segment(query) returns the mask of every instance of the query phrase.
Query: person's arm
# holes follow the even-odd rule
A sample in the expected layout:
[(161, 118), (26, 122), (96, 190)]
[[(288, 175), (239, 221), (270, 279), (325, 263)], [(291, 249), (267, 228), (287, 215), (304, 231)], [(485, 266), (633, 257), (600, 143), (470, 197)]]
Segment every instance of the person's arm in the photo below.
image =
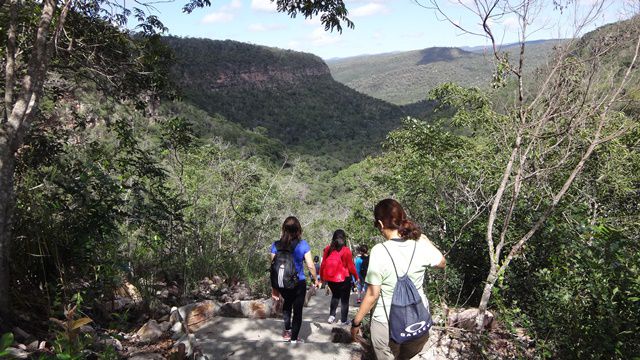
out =
[(446, 260), (445, 258), (439, 250), (429, 241), (428, 242), (429, 251), (433, 253), (435, 258), (439, 258), (439, 261), (435, 261), (432, 263), (434, 267), (444, 269), (446, 266)]
[(359, 276), (356, 270), (353, 260), (351, 250), (345, 247), (346, 251), (345, 250), (342, 254), (343, 262), (346, 264), (350, 274), (354, 276), (355, 281), (359, 281)]
[(429, 262), (431, 266), (443, 269), (446, 267), (446, 259), (442, 254), (424, 234), (422, 234), (420, 240), (424, 240), (426, 243)]
[(313, 261), (312, 256), (310, 251), (309, 251), (304, 254), (304, 259), (307, 266), (312, 276), (312, 282), (313, 280), (315, 286), (318, 287), (320, 286), (320, 282), (317, 280), (317, 276), (314, 262)]
[(353, 319), (352, 324), (351, 331), (352, 339), (356, 340), (355, 339), (356, 334), (357, 335), (361, 325), (364, 318), (371, 310), (374, 306), (378, 299), (380, 293), (381, 285), (368, 285), (364, 298), (361, 303), (358, 311)]
[(324, 272), (325, 264), (324, 258), (325, 260), (327, 257), (327, 249), (326, 247), (323, 251), (323, 256), (322, 261), (320, 265), (320, 278), (321, 282), (323, 282), (325, 281), (323, 276)]
[[(279, 299), (280, 295), (279, 291), (275, 288), (272, 287), (272, 293), (271, 295), (273, 300), (276, 301)], [(271, 254), (270, 252), (270, 263), (274, 261), (273, 260), (276, 254), (272, 252)], [(273, 252), (273, 248), (272, 246), (272, 250)]]

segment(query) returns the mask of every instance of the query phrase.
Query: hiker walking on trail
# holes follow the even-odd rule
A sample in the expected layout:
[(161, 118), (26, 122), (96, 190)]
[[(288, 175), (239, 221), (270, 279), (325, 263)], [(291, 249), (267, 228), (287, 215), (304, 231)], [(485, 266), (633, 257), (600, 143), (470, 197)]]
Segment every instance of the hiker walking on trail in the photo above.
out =
[(357, 283), (358, 295), (357, 300), (357, 304), (360, 304), (364, 295), (366, 291), (367, 286), (365, 281), (369, 263), (368, 246), (363, 244), (358, 247), (358, 254), (356, 257), (355, 264), (356, 270), (359, 276), (359, 280)]
[(324, 249), (322, 262), (320, 271), (322, 280), (327, 282), (332, 294), (330, 309), (329, 323), (335, 322), (336, 318), (336, 312), (339, 301), (341, 308), (341, 325), (349, 325), (347, 320), (351, 287), (351, 275), (353, 275), (357, 282), (358, 278), (352, 256), (352, 252), (346, 244), (346, 235), (343, 230), (339, 229), (334, 232), (331, 243)]
[(397, 359), (410, 359), (425, 352), (424, 346), (428, 339), (428, 332), (432, 323), (429, 311), (429, 304), (424, 292), (423, 286), (425, 271), (429, 266), (443, 268), (447, 265), (444, 256), (428, 239), (413, 222), (408, 219), (400, 204), (392, 199), (386, 199), (379, 202), (374, 209), (375, 225), (387, 241), (376, 245), (371, 250), (368, 270), (365, 280), (368, 286), (365, 296), (357, 313), (352, 321), (351, 334), (355, 339), (363, 319), (373, 308), (370, 331), (373, 348), (378, 360)]
[(309, 274), (311, 283), (314, 284), (316, 280), (320, 281), (320, 259), (317, 255), (313, 257), (314, 266), (316, 271), (315, 273), (317, 274), (314, 278), (312, 275), (310, 270), (308, 273)]
[(271, 247), (271, 272), (272, 298), (277, 299), (282, 296), (284, 300), (283, 309), (284, 328), (283, 333), (283, 338), (291, 343), (304, 342), (298, 336), (302, 322), (302, 313), (306, 290), (306, 280), (304, 272), (304, 264), (307, 265), (316, 286), (319, 284), (309, 245), (305, 240), (301, 239), (302, 231), (300, 223), (296, 217), (290, 216), (283, 221), (281, 239), (273, 243)]

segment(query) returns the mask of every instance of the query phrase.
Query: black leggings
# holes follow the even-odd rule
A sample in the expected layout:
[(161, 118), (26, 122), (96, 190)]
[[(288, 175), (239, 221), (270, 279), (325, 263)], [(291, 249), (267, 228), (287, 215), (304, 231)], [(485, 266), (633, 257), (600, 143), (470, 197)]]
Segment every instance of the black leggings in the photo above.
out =
[[(301, 281), (292, 289), (288, 289), (280, 288), (279, 291), (284, 299), (283, 310), (283, 315), (285, 330), (292, 330), (291, 340), (297, 340), (302, 322), (302, 313), (306, 291), (306, 281)], [(292, 317), (292, 310), (293, 312), (293, 320)]]
[(332, 295), (330, 309), (330, 315), (335, 317), (339, 299), (341, 304), (341, 320), (343, 323), (347, 321), (348, 316), (349, 304), (351, 288), (351, 277), (342, 282), (328, 282), (329, 287), (332, 291)]

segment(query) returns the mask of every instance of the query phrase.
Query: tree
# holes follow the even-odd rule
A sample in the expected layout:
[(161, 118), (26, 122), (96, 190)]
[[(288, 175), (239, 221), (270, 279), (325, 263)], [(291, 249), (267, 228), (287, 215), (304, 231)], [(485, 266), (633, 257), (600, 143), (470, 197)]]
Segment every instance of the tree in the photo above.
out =
[[(12, 237), (12, 219), (15, 203), (14, 175), (17, 155), (36, 112), (52, 64), (56, 59), (71, 58), (82, 53), (83, 48), (92, 50), (80, 57), (87, 61), (82, 65), (92, 67), (93, 75), (109, 82), (114, 74), (109, 72), (110, 63), (94, 59), (95, 49), (101, 49), (108, 52), (112, 39), (99, 38), (96, 43), (85, 43), (91, 39), (75, 35), (82, 32), (85, 25), (98, 24), (116, 29), (113, 25), (125, 28), (128, 18), (133, 17), (138, 23), (136, 28), (144, 36), (152, 36), (165, 31), (165, 27), (155, 15), (147, 15), (153, 9), (152, 2), (136, 2), (138, 7), (127, 7), (120, 2), (107, 0), (49, 0), (39, 1), (0, 0), (0, 20), (2, 24), (2, 44), (4, 48), (2, 62), (5, 73), (3, 81), (3, 109), (0, 121), (0, 319), (7, 319), (10, 312), (10, 284), (8, 263)], [(276, 0), (278, 11), (287, 13), (293, 17), (300, 14), (308, 18), (319, 15), (326, 30), (342, 31), (342, 22), (353, 28), (353, 24), (347, 17), (347, 10), (342, 0), (323, 1), (311, 0)], [(189, 0), (183, 9), (187, 14), (196, 8), (210, 5), (210, 0)]]
[[(573, 33), (570, 39), (557, 45), (554, 58), (547, 67), (535, 73), (526, 71), (527, 43), (531, 25), (546, 3), (535, 0), (486, 0), (458, 1), (459, 5), (473, 13), (480, 21), (480, 30), (475, 31), (453, 20), (442, 2), (434, 0), (423, 2), (416, 0), (418, 4), (436, 11), (465, 33), (486, 36), (496, 68), (493, 84), (497, 88), (513, 83), (513, 101), (505, 104), (500, 113), (508, 115), (492, 125), (493, 140), (508, 152), (501, 162), (500, 176), (493, 178), (488, 205), (485, 240), (487, 245), (490, 266), (480, 302), (476, 323), (480, 330), (495, 285), (514, 259), (522, 254), (528, 241), (541, 229), (563, 200), (588, 161), (600, 146), (633, 130), (638, 125), (625, 110), (630, 86), (635, 86), (638, 74), (636, 69), (640, 45), (640, 19), (635, 11), (632, 18), (623, 24), (614, 25), (579, 39), (586, 28), (600, 16), (606, 7), (608, 1), (596, 1), (587, 9), (583, 3), (570, 1), (553, 1), (561, 17), (574, 19)], [(515, 61), (510, 60), (498, 42), (497, 25), (508, 16), (517, 17), (519, 26), (519, 54)], [(522, 224), (514, 225), (514, 213), (523, 203), (535, 209), (533, 216)]]

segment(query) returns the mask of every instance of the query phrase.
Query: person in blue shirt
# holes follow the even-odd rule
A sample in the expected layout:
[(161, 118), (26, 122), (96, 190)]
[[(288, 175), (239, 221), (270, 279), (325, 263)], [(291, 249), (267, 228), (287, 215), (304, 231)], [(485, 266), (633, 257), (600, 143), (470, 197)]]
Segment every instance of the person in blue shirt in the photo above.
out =
[[(277, 288), (272, 288), (272, 299), (277, 300), (281, 295), (284, 300), (283, 309), (283, 317), (284, 323), (283, 338), (292, 343), (304, 342), (298, 336), (302, 322), (302, 313), (306, 291), (306, 279), (304, 271), (305, 263), (315, 281), (315, 287), (320, 285), (318, 280), (315, 266), (312, 257), (309, 244), (302, 237), (302, 229), (300, 223), (296, 217), (290, 216), (283, 221), (280, 243), (281, 248), (290, 246), (293, 242), (297, 242), (293, 252), (293, 258), (296, 270), (298, 274), (298, 283), (293, 289)], [(277, 252), (276, 241), (271, 245), (271, 260), (273, 260)]]
[(366, 292), (366, 288), (367, 286), (365, 281), (369, 258), (368, 253), (368, 246), (363, 244), (358, 247), (358, 253), (355, 262), (356, 270), (359, 276), (360, 280), (357, 284), (358, 291), (357, 302), (359, 305), (361, 302), (363, 297)]

